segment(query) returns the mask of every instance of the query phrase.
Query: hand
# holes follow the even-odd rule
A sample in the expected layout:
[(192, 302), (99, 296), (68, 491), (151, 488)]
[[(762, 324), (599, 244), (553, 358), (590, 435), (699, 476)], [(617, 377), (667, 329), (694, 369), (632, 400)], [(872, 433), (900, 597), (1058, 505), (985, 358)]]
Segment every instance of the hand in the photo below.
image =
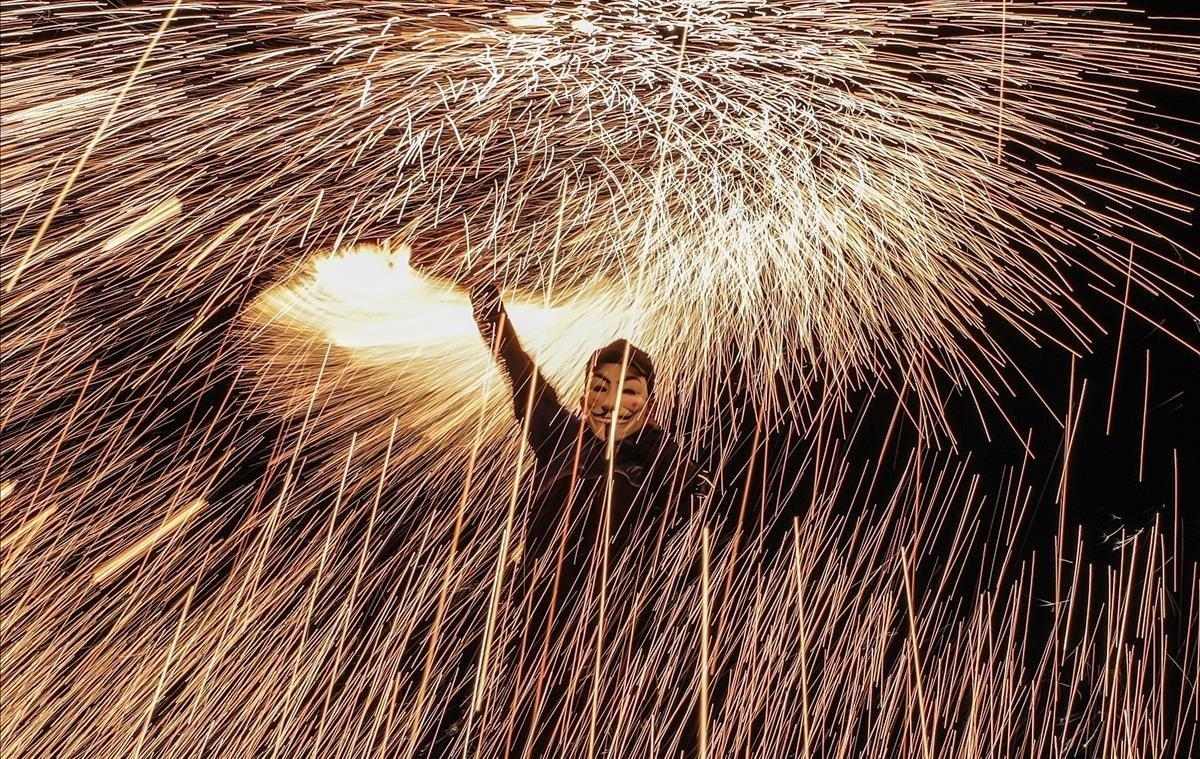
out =
[(715, 489), (715, 481), (711, 474), (704, 470), (700, 470), (696, 474), (690, 485), (687, 489), (687, 494), (699, 502), (704, 502), (711, 498)]

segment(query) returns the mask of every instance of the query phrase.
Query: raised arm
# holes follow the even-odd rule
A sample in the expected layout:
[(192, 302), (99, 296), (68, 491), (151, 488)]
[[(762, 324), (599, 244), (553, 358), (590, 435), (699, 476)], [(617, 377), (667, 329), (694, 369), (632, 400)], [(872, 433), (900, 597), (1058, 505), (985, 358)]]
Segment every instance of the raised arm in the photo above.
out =
[[(475, 321), (488, 348), (492, 350), (511, 387), (514, 412), (517, 420), (523, 427), (528, 423), (529, 437), (537, 453), (543, 454), (551, 447), (571, 415), (563, 408), (553, 387), (547, 382), (534, 361), (523, 348), (505, 310), (498, 288), (489, 281), (472, 287), (470, 294)], [(526, 421), (526, 409), (532, 409), (532, 416)]]

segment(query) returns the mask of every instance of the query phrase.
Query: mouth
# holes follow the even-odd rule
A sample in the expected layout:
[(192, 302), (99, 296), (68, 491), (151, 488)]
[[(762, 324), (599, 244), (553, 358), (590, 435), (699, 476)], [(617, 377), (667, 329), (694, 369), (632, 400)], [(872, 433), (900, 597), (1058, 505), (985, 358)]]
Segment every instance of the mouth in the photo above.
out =
[[(612, 416), (609, 414), (602, 414), (592, 413), (591, 418), (595, 421), (607, 425), (612, 423)], [(626, 424), (634, 418), (634, 414), (630, 413), (631, 414), (619, 414), (617, 417), (617, 424), (620, 425)]]

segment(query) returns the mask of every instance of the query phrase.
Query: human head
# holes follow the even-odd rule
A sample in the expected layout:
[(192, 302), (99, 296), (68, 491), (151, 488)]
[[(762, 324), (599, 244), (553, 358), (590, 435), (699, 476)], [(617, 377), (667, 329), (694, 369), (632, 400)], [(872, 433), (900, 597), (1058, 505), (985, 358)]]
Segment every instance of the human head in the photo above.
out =
[[(581, 411), (589, 429), (601, 440), (607, 440), (613, 424), (613, 414), (616, 413), (615, 441), (638, 433), (646, 424), (652, 399), (654, 380), (654, 366), (648, 354), (624, 340), (618, 340), (594, 352), (589, 362), (585, 388), (581, 401)], [(618, 385), (621, 391), (618, 399)]]

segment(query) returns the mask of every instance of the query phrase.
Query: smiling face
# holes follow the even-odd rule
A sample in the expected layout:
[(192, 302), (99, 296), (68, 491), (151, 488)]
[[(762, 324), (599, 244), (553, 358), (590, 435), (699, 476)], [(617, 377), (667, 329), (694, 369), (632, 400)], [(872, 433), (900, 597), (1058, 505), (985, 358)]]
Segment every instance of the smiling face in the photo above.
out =
[[(590, 374), (581, 402), (583, 414), (589, 428), (600, 440), (606, 440), (613, 429), (613, 415), (616, 414), (616, 425), (613, 440), (617, 441), (636, 433), (645, 426), (649, 403), (646, 380), (640, 376), (627, 374), (621, 384), (621, 364), (603, 363), (595, 366)], [(621, 391), (618, 399), (618, 384)]]

